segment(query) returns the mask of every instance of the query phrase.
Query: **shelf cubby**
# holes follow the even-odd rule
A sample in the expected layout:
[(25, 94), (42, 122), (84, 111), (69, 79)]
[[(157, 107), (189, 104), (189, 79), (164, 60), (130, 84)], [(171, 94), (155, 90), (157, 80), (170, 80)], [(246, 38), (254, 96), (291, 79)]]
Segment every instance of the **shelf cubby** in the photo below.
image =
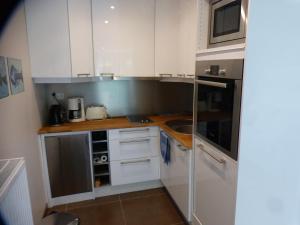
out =
[[(94, 182), (95, 188), (100, 188), (104, 186), (110, 185), (110, 167), (108, 147), (108, 137), (107, 132), (106, 130), (103, 130), (99, 131), (93, 131), (91, 132), (92, 142), (93, 164), (93, 170)], [(103, 161), (102, 158), (106, 158), (108, 160)]]

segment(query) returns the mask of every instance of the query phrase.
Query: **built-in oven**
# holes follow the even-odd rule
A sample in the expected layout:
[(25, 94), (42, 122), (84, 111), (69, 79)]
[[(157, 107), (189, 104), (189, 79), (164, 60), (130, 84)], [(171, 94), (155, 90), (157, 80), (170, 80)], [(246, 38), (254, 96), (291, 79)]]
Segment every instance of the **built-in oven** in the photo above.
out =
[(194, 107), (195, 135), (211, 144), (221, 151), (237, 161), (238, 152), (239, 128), (241, 101), (243, 68), (243, 59), (237, 59), (235, 60), (201, 61), (196, 63), (195, 93), (194, 100)]
[(214, 47), (244, 42), (246, 34), (248, 0), (216, 0), (211, 2), (210, 9), (210, 23), (209, 42), (208, 47)]

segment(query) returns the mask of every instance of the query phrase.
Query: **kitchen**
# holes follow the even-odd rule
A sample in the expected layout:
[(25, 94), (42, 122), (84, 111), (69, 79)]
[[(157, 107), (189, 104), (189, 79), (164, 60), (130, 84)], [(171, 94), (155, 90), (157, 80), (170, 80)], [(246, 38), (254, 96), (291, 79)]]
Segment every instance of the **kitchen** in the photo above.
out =
[[(90, 0), (26, 0), (6, 8), (6, 27), (1, 20), (0, 58), (1, 62), (0, 108), (1, 112), (0, 157), (1, 190), (0, 195), (0, 218), (8, 224), (55, 224), (54, 220), (63, 224), (185, 224), (202, 225), (299, 224), (298, 184), (297, 141), (297, 126), (299, 122), (294, 120), (300, 111), (296, 100), (299, 95), (296, 54), (300, 50), (293, 38), (298, 35), (296, 13), (300, 6), (295, 0), (282, 2), (246, 0), (213, 1), (205, 0)], [(16, 189), (7, 189), (19, 180), (8, 175), (8, 171), (21, 171), (23, 181), (21, 195), (10, 194)], [(284, 85), (283, 74), (289, 74), (289, 85)], [(294, 43), (292, 48), (286, 44)]]

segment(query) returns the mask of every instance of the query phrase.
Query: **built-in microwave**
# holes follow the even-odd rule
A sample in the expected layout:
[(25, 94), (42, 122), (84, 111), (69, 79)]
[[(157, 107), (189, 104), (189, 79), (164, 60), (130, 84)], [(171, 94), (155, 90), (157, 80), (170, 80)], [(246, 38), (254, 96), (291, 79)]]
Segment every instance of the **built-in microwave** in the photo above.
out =
[(245, 41), (246, 33), (247, 16), (248, 0), (217, 0), (210, 2), (210, 13), (209, 40), (208, 47), (216, 47), (221, 46), (241, 43)]

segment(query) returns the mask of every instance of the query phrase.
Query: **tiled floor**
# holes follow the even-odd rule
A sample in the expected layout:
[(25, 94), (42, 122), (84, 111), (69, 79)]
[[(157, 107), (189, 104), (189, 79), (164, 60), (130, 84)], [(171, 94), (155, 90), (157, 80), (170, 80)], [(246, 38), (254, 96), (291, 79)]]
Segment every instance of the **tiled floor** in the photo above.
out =
[(183, 219), (170, 198), (163, 188), (149, 190), (129, 193), (99, 198), (98, 199), (58, 206), (48, 210), (49, 213), (51, 210), (67, 212), (80, 216), (81, 225), (183, 225), (185, 224)]

